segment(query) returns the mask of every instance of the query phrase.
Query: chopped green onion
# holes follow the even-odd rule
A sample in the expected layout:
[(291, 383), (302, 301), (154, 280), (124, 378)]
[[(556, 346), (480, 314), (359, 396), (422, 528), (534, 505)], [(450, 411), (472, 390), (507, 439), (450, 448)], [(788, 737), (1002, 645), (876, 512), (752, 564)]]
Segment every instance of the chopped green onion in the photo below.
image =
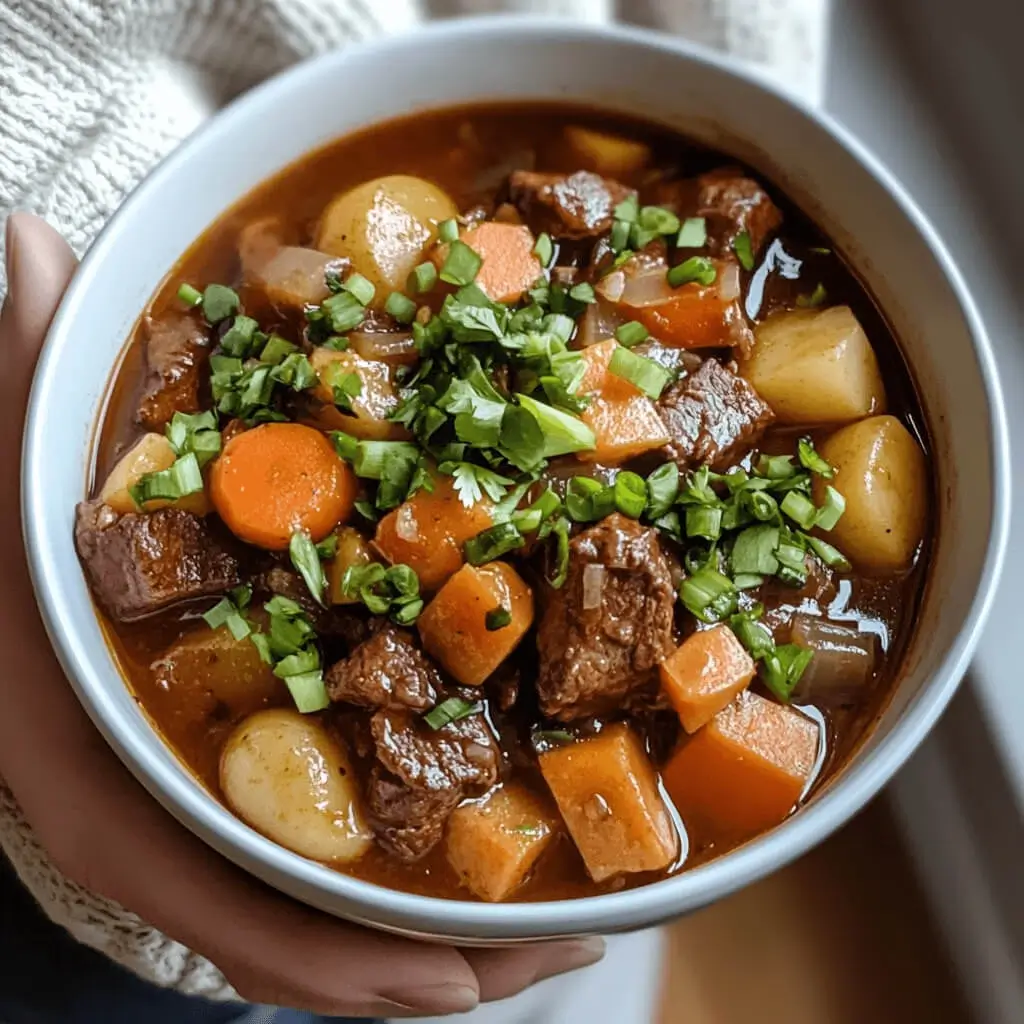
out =
[(793, 644), (778, 645), (773, 652), (764, 658), (763, 665), (762, 678), (767, 688), (783, 703), (788, 703), (796, 686), (813, 656), (813, 650)]
[(593, 286), (587, 282), (581, 282), (570, 288), (568, 294), (571, 299), (586, 304), (590, 304), (596, 302), (596, 297)]
[(313, 597), (321, 607), (325, 605), (324, 596), (326, 581), (317, 547), (307, 532), (298, 530), (292, 533), (289, 545), (289, 553), (292, 564), (301, 575)]
[(849, 561), (838, 549), (817, 537), (806, 535), (804, 539), (817, 557), (829, 567), (844, 572), (849, 571), (852, 567)]
[(349, 293), (363, 306), (368, 306), (375, 296), (375, 287), (369, 279), (357, 272), (353, 272), (342, 284), (342, 288)]
[(759, 525), (746, 528), (736, 536), (731, 555), (731, 569), (736, 574), (745, 573), (767, 575), (774, 575), (778, 568), (778, 559), (775, 552), (779, 544), (780, 531), (777, 526)]
[(180, 457), (191, 453), (195, 454), (200, 466), (204, 466), (221, 451), (221, 435), (217, 428), (217, 420), (214, 413), (207, 411), (196, 414), (190, 414), (175, 412), (171, 421), (165, 429), (165, 434), (176, 456)]
[(756, 574), (741, 573), (733, 575), (733, 582), (737, 590), (743, 590), (754, 589), (764, 584), (764, 576)]
[(298, 711), (304, 714), (313, 713), (327, 708), (330, 702), (321, 670), (283, 676), (282, 678), (290, 693)]
[(202, 616), (211, 629), (216, 629), (222, 626), (227, 626), (235, 640), (242, 640), (251, 633), (251, 627), (232, 599), (225, 597)]
[(440, 273), (441, 280), (457, 286), (465, 286), (470, 284), (474, 281), (483, 261), (479, 254), (459, 238), (451, 242), (448, 254)]
[(749, 271), (753, 269), (755, 261), (750, 234), (746, 231), (742, 231), (735, 238), (732, 243), (732, 248), (740, 264), (744, 270)]
[(481, 705), (472, 703), (460, 697), (451, 697), (443, 701), (423, 716), (424, 722), (433, 730), (438, 730), (455, 721), (481, 711)]
[(609, 238), (609, 245), (613, 252), (621, 255), (627, 253), (633, 255), (627, 248), (631, 231), (631, 227), (630, 223), (624, 220), (619, 219), (614, 221)]
[(400, 323), (407, 324), (412, 322), (416, 313), (416, 303), (400, 292), (395, 291), (390, 293), (385, 304), (385, 311), (392, 316)]
[(365, 317), (365, 308), (350, 292), (342, 291), (325, 299), (319, 308), (329, 321), (332, 332), (337, 335), (344, 334), (358, 327), (363, 321)]
[(641, 343), (649, 337), (649, 331), (643, 324), (638, 321), (633, 320), (620, 325), (615, 331), (615, 337), (621, 345), (630, 348), (637, 344)]
[(615, 219), (629, 223), (636, 222), (640, 210), (638, 196), (634, 193), (617, 205), (614, 211), (614, 215)]
[(724, 575), (716, 569), (706, 566), (684, 580), (679, 587), (679, 596), (686, 608), (699, 619), (706, 623), (718, 622), (735, 611), (736, 603), (736, 591), (732, 582)]
[(511, 623), (512, 619), (511, 612), (505, 607), (499, 606), (487, 612), (485, 618), (485, 627), (487, 631), (496, 631), (505, 628)]
[(776, 648), (772, 635), (769, 629), (759, 622), (748, 612), (741, 612), (731, 616), (729, 625), (736, 636), (755, 660), (760, 660), (772, 654)]
[(778, 501), (772, 495), (763, 490), (755, 489), (750, 489), (739, 492), (742, 502), (741, 508), (746, 508), (759, 522), (769, 522), (777, 518), (779, 509)]
[(328, 434), (332, 442), (339, 457), (348, 462), (352, 462), (357, 456), (360, 442), (354, 437), (341, 431), (333, 431)]
[[(366, 479), (380, 480), (384, 478), (387, 456), (413, 462), (419, 459), (419, 448), (411, 442), (391, 441), (377, 441), (365, 440), (358, 441), (355, 456), (351, 459), (356, 475)], [(336, 447), (339, 442), (335, 440)]]
[(359, 397), (363, 390), (363, 382), (361, 376), (355, 372), (347, 372), (343, 371), (340, 364), (333, 363), (324, 374), (322, 380), (331, 387), (335, 405), (346, 412), (352, 412), (352, 400)]
[(707, 238), (705, 217), (691, 217), (684, 221), (678, 235), (676, 242), (677, 247), (686, 248), (701, 248), (706, 244)]
[(805, 584), (807, 577), (806, 554), (802, 546), (787, 539), (781, 539), (775, 551), (775, 555), (779, 564), (775, 574), (785, 583), (789, 585), (799, 587)]
[(615, 488), (607, 486), (592, 478), (580, 476), (574, 476), (567, 482), (565, 500), (565, 509), (571, 519), (577, 522), (593, 522), (601, 520), (614, 511), (616, 506)]
[(259, 334), (257, 321), (253, 318), (237, 314), (233, 319), (230, 328), (221, 336), (220, 343), (221, 350), (228, 355), (243, 358), (248, 357), (256, 342)]
[(505, 522), (494, 525), (466, 541), (464, 545), (464, 553), (468, 562), (474, 566), (481, 565), (494, 560), (509, 552), (525, 546), (525, 540), (519, 530), (510, 522)]
[(645, 480), (637, 474), (629, 471), (620, 471), (616, 477), (613, 487), (615, 508), (622, 514), (634, 519), (639, 519), (645, 509), (647, 502), (647, 486)]
[(793, 457), (789, 455), (779, 455), (775, 456), (761, 455), (758, 460), (755, 471), (761, 476), (771, 480), (782, 480), (793, 476), (796, 472), (793, 462)]
[(636, 224), (646, 233), (652, 233), (656, 235), (673, 235), (678, 233), (681, 227), (679, 217), (671, 211), (665, 208), (657, 206), (644, 206), (638, 212)]
[(547, 268), (551, 263), (554, 253), (554, 247), (551, 237), (543, 231), (537, 238), (533, 249), (533, 253), (537, 258), (543, 268)]
[(182, 283), (179, 287), (177, 294), (178, 298), (185, 304), (190, 307), (194, 307), (202, 302), (203, 295), (198, 289), (187, 283)]
[(205, 317), (210, 324), (217, 324), (236, 313), (240, 304), (239, 296), (234, 290), (226, 286), (218, 284), (209, 284), (204, 291), (202, 299), (202, 306)]
[(451, 218), (441, 222), (438, 226), (438, 237), (440, 242), (445, 243), (451, 243), (458, 239), (459, 231), (457, 219)]
[(261, 352), (259, 358), (261, 363), (272, 365), (280, 364), (290, 355), (299, 349), (296, 345), (275, 334), (271, 334)]
[(826, 531), (833, 529), (845, 511), (845, 498), (830, 485), (826, 485), (825, 503), (817, 512), (813, 524)]
[(671, 374), (664, 367), (650, 359), (632, 352), (628, 348), (616, 347), (608, 366), (609, 372), (630, 382), (650, 398), (656, 400), (669, 381)]
[(814, 525), (818, 511), (812, 502), (804, 495), (796, 490), (790, 490), (785, 495), (780, 505), (781, 511), (805, 530), (809, 529)]
[(806, 437), (798, 439), (798, 457), (801, 464), (804, 468), (828, 480), (833, 479), (835, 475), (835, 470), (816, 450), (811, 439)]
[(678, 287), (693, 282), (697, 282), (705, 286), (712, 284), (717, 276), (716, 268), (709, 258), (701, 256), (693, 256), (668, 270), (667, 275), (668, 284), (672, 287)]
[(379, 562), (366, 565), (353, 565), (346, 569), (341, 585), (343, 593), (349, 597), (356, 597), (375, 615), (390, 614), (392, 619), (401, 625), (411, 625), (422, 611), (423, 606), (417, 574), (408, 565), (396, 564), (386, 569)]
[(408, 286), (410, 291), (420, 294), (428, 292), (435, 286), (438, 276), (437, 268), (432, 261), (425, 261), (415, 267), (409, 277)]
[(723, 509), (699, 505), (693, 505), (686, 509), (685, 529), (688, 537), (698, 537), (713, 541), (718, 540), (721, 535), (722, 527)]
[(675, 502), (679, 493), (679, 468), (674, 462), (667, 462), (649, 474), (646, 481), (647, 491), (647, 505), (646, 514), (648, 518), (655, 520), (666, 514)]
[(568, 575), (569, 557), (569, 521), (565, 516), (560, 516), (554, 521), (553, 532), (556, 538), (556, 549), (554, 575), (549, 578), (550, 585), (555, 589), (559, 589), (565, 584)]
[[(596, 438), (591, 428), (578, 418), (535, 400), (526, 395), (518, 394), (517, 398), (521, 407), (529, 413), (539, 426), (542, 443), (540, 457), (547, 458), (584, 450), (593, 450), (596, 446)], [(507, 410), (502, 425), (502, 444), (505, 444), (505, 429), (509, 416)]]
[(315, 545), (316, 551), (319, 558), (323, 560), (330, 560), (336, 556), (338, 545), (338, 534), (332, 533), (323, 540)]
[(797, 296), (796, 301), (797, 306), (804, 308), (815, 308), (824, 304), (827, 299), (827, 291), (824, 285), (819, 282), (811, 294)]
[(136, 484), (129, 488), (130, 495), (137, 506), (141, 508), (147, 502), (155, 500), (165, 500), (174, 501), (191, 494), (202, 492), (204, 485), (199, 463), (195, 453), (190, 452), (175, 461), (169, 468), (143, 475)]

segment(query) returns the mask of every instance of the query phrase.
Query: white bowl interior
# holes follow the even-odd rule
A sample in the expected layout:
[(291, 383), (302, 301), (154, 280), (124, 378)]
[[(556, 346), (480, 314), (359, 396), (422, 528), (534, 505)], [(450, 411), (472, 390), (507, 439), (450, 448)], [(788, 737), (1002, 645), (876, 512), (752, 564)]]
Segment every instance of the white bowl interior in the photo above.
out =
[[(989, 599), (1005, 530), (1005, 433), (983, 332), (954, 270), (931, 232), (884, 170), (839, 131), (758, 82), (681, 43), (623, 30), (598, 30), (551, 22), (490, 19), (474, 23), (453, 23), (313, 61), (246, 96), (169, 158), (132, 196), (92, 248), (55, 322), (37, 375), (26, 441), (25, 512), (27, 541), (41, 607), (59, 655), (89, 713), (124, 761), (173, 814), (231, 859), (295, 897), (342, 916), (411, 934), (484, 942), (633, 928), (696, 908), (781, 865), (817, 842), (867, 801), (909, 755), (944, 707), (963, 673)], [(111, 370), (138, 315), (173, 264), (203, 230), (240, 196), (308, 150), (358, 127), (423, 107), (516, 97), (583, 101), (656, 120), (749, 161), (804, 207), (837, 243), (882, 305), (902, 345), (922, 395), (935, 455), (941, 528), (933, 554), (932, 573), (901, 685), (853, 764), (803, 811), (772, 833), (709, 865), (639, 890), (557, 904), (491, 906), (436, 900), (380, 889), (295, 856), (250, 831), (208, 795), (161, 742), (127, 691), (103, 640), (72, 544), (73, 508), (84, 494), (94, 427), (103, 405)]]

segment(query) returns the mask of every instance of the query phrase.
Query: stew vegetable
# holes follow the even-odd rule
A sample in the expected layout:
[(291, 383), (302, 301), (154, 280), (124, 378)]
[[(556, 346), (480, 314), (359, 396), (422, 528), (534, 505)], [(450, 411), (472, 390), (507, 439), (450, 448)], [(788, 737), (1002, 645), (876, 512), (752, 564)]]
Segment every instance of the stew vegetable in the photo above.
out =
[(840, 767), (869, 727), (896, 678), (926, 569), (932, 488), (926, 438), (910, 378), (885, 323), (831, 245), (787, 200), (749, 171), (660, 129), (569, 106), (493, 104), (396, 120), (341, 140), (283, 172), (222, 217), (182, 259), (139, 323), (115, 383), (99, 446), (96, 490), (76, 511), (76, 545), (112, 646), (143, 709), (195, 774), (246, 822), (283, 846), (379, 884), (440, 896), (489, 900), (566, 898), (649, 882), (705, 861), (781, 823)]

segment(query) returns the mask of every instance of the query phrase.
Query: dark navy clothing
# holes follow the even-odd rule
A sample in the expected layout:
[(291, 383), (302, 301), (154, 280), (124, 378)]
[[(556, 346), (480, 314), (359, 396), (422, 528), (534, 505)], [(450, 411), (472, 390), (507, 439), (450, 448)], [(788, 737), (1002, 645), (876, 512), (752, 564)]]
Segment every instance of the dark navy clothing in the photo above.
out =
[(88, 947), (82, 945), (48, 919), (21, 884), (5, 858), (0, 853), (0, 1020), (5, 1024), (230, 1024), (359, 1024), (346, 1019), (321, 1017), (290, 1010), (257, 1010), (236, 1005), (217, 1004), (152, 986)]

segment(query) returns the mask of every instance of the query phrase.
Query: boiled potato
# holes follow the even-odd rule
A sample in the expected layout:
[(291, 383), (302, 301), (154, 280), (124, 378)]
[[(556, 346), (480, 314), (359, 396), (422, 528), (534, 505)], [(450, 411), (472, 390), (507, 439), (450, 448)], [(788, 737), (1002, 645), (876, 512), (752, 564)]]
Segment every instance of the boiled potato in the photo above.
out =
[(811, 309), (782, 312), (772, 316), (755, 329), (756, 343), (750, 356), (741, 367), (741, 373), (771, 407), (782, 424), (825, 424), (850, 422), (885, 410), (885, 389), (874, 352), (866, 335), (849, 307), (840, 306), (821, 310)]
[(229, 738), (223, 750), (220, 767), (220, 786), (229, 805), (248, 824), (284, 847), (309, 858), (330, 863), (352, 862), (363, 854), (373, 840), (359, 807), (357, 785), (346, 753), (317, 721), (291, 710), (277, 709), (258, 712), (242, 723)]
[[(378, 440), (398, 440), (408, 437), (408, 432), (399, 424), (390, 422), (386, 417), (398, 407), (399, 400), (391, 381), (391, 368), (383, 362), (364, 359), (352, 351), (339, 351), (317, 346), (310, 355), (310, 361), (320, 380), (312, 395), (322, 404), (316, 415), (316, 422), (322, 429), (341, 430), (361, 439)], [(355, 373), (360, 377), (361, 394), (350, 399), (352, 414), (345, 412), (335, 406), (333, 386), (344, 374)]]
[[(869, 573), (888, 574), (908, 568), (925, 531), (928, 499), (928, 484), (924, 453), (907, 429), (894, 417), (883, 414), (843, 427), (819, 445), (820, 454), (838, 471), (831, 485), (846, 498), (846, 510), (827, 538), (845, 554), (856, 568)], [(815, 478), (815, 500), (820, 504), (824, 499), (825, 481)]]
[(644, 168), (651, 159), (651, 148), (644, 143), (578, 125), (569, 125), (564, 130), (564, 138), (573, 156), (587, 168), (600, 174), (613, 177), (630, 175)]
[[(128, 490), (138, 483), (143, 475), (167, 469), (174, 463), (176, 456), (168, 440), (163, 434), (147, 433), (142, 436), (130, 450), (121, 457), (108, 476), (99, 494), (100, 500), (120, 514), (139, 512)], [(201, 516), (207, 514), (210, 508), (205, 491), (189, 495), (174, 502), (162, 500), (148, 502), (145, 507), (146, 512), (171, 505)]]
[(237, 640), (225, 626), (213, 630), (202, 623), (171, 644), (151, 668), (160, 689), (174, 705), (178, 717), (202, 722), (215, 715), (230, 721), (236, 721), (285, 696), (286, 688), (262, 659), (257, 648), (247, 636)]
[(450, 197), (441, 189), (426, 180), (406, 175), (393, 175), (365, 182), (337, 198), (327, 207), (321, 222), (316, 242), (317, 248), (326, 253), (350, 259), (353, 270), (362, 274), (374, 284), (376, 293), (373, 304), (382, 307), (391, 291), (405, 291), (409, 273), (423, 260), (426, 247), (435, 235), (437, 223), (456, 216), (458, 211)]

